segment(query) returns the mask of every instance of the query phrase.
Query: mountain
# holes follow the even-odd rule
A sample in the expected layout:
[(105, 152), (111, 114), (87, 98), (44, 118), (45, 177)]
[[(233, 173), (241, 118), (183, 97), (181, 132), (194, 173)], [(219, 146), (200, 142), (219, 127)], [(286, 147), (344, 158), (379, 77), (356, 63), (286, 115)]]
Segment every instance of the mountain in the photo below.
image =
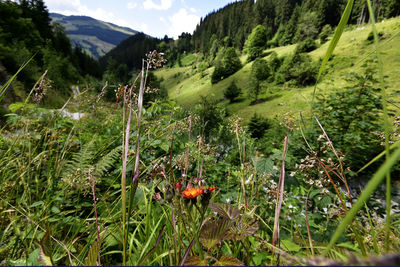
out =
[(102, 21), (86, 16), (67, 16), (56, 13), (49, 13), (52, 20), (59, 23), (65, 27), (67, 35), (73, 42), (97, 59), (104, 55), (116, 46), (122, 41), (139, 32), (126, 27), (123, 27), (110, 23)]

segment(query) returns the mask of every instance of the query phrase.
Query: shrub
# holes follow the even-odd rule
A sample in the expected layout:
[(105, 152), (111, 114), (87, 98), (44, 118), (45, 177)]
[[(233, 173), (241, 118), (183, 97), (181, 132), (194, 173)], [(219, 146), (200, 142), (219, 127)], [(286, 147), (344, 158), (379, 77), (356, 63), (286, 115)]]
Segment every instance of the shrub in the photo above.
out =
[(247, 40), (245, 45), (245, 49), (248, 54), (248, 59), (247, 59), (249, 62), (255, 59), (261, 55), (263, 51), (266, 47), (267, 37), (267, 31), (265, 27), (266, 26), (258, 25), (252, 31)]
[(382, 106), (380, 97), (376, 94), (380, 89), (376, 87), (375, 71), (369, 65), (363, 74), (352, 73), (348, 75), (347, 80), (351, 84), (343, 90), (339, 90), (318, 99), (315, 111), (323, 126), (329, 130), (329, 136), (336, 149), (344, 153), (347, 164), (351, 168), (358, 169), (375, 156), (377, 151), (381, 150), (379, 145), (380, 141), (375, 132), (382, 130), (379, 124), (379, 116)]
[(217, 61), (214, 71), (211, 77), (211, 81), (213, 84), (218, 82), (228, 77), (233, 74), (237, 71), (242, 67), (240, 60), (234, 48), (232, 47), (228, 47), (222, 54), (221, 59)]
[(233, 82), (225, 89), (224, 94), (225, 98), (229, 99), (231, 104), (233, 102), (234, 102), (236, 98), (240, 96), (242, 93), (241, 89), (234, 83), (236, 82)]
[(308, 38), (303, 41), (300, 42), (296, 47), (296, 52), (299, 53), (303, 53), (310, 52), (316, 49), (317, 47), (317, 45), (314, 39), (310, 38)]
[(296, 53), (295, 54), (284, 58), (284, 60), (278, 71), (275, 75), (275, 82), (280, 83), (292, 81), (296, 84), (294, 85), (304, 86), (309, 85), (315, 83), (318, 69), (318, 65), (312, 62), (311, 57), (304, 53)]
[(332, 32), (332, 27), (328, 24), (324, 26), (321, 31), (319, 35), (320, 43), (322, 44), (326, 42), (328, 37)]
[(269, 129), (271, 124), (267, 118), (262, 117), (256, 113), (254, 113), (248, 125), (249, 131), (251, 135), (251, 137), (258, 139), (263, 137), (266, 130)]

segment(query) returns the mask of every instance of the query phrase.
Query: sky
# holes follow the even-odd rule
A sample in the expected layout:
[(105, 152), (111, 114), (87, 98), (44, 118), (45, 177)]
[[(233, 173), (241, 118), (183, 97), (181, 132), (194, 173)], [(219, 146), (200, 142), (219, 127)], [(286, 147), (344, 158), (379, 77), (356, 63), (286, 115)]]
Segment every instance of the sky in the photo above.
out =
[(200, 17), (204, 18), (208, 14), (213, 11), (223, 7), (229, 3), (234, 2), (234, 0), (66, 0), (44, 0), (49, 11), (66, 15), (83, 15), (92, 17), (99, 20), (113, 23), (120, 26), (125, 26), (145, 33), (154, 37), (162, 38), (166, 35), (175, 39), (183, 32), (193, 33), (197, 24), (200, 22)]

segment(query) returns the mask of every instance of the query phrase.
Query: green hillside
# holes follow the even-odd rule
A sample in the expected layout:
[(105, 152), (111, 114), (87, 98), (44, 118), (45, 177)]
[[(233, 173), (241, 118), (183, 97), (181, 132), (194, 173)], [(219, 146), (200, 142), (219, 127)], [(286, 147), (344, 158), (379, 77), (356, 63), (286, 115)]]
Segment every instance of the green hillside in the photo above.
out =
[[(182, 59), (182, 67), (165, 68), (158, 71), (156, 75), (163, 78), (162, 85), (168, 89), (169, 97), (186, 107), (191, 107), (200, 100), (201, 96), (212, 96), (224, 102), (230, 114), (235, 113), (247, 120), (256, 112), (270, 118), (291, 111), (297, 113), (301, 111), (306, 111), (313, 92), (314, 86), (302, 87), (293, 87), (288, 84), (280, 85), (269, 84), (263, 88), (260, 97), (264, 102), (252, 105), (247, 95), (249, 88), (249, 76), (252, 62), (246, 64), (246, 56), (242, 55), (241, 60), (244, 65), (237, 73), (216, 84), (211, 84), (210, 76), (213, 71), (213, 67), (200, 72), (199, 67), (201, 54), (190, 54)], [(334, 57), (330, 60), (328, 71), (317, 86), (317, 93), (322, 93), (330, 88), (342, 88), (345, 84), (344, 78), (347, 73), (360, 71), (363, 63), (375, 53), (374, 44), (366, 40), (371, 30), (371, 25), (364, 25), (360, 27), (351, 26), (344, 32), (335, 50)], [(400, 86), (400, 51), (398, 47), (400, 40), (400, 18), (392, 18), (377, 24), (378, 31), (383, 33), (381, 47), (383, 51), (384, 73), (387, 77), (386, 81), (390, 89), (392, 101), (398, 99), (396, 91)], [(229, 105), (228, 100), (224, 99), (223, 92), (233, 81), (242, 89), (243, 94), (240, 101)], [(296, 44), (264, 50), (265, 55), (275, 50), (279, 57), (294, 52)], [(308, 54), (313, 58), (315, 65), (324, 56), (329, 43), (329, 41)], [(269, 56), (264, 57), (267, 61)]]
[(59, 23), (64, 26), (68, 37), (76, 44), (78, 45), (95, 58), (99, 58), (104, 55), (117, 45), (123, 40), (137, 33), (138, 32), (129, 28), (118, 26), (114, 24), (98, 20), (85, 16), (66, 16), (55, 13), (50, 13), (52, 20)]

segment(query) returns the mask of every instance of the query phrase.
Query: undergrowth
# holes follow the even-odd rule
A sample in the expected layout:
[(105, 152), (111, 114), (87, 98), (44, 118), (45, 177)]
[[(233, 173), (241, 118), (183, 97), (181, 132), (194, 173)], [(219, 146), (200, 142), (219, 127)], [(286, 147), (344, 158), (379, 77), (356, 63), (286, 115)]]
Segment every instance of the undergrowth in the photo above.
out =
[[(184, 109), (171, 100), (151, 98), (158, 90), (147, 86), (148, 72), (166, 63), (156, 50), (148, 54), (141, 71), (132, 85), (118, 87), (116, 104), (102, 100), (105, 91), (97, 95), (89, 89), (67, 102), (61, 110), (43, 109), (28, 97), (24, 103), (14, 103), (0, 134), (0, 230), (0, 265), (253, 265), (394, 264), (399, 262), (400, 236), (400, 206), (392, 197), (399, 197), (399, 182), (390, 178), (392, 169), (397, 173), (400, 154), (398, 138), (398, 117), (390, 127), (378, 35), (375, 28), (376, 56), (367, 65), (364, 73), (351, 75), (352, 86), (310, 99), (311, 116), (297, 118), (292, 114), (284, 114), (275, 121), (267, 120), (255, 115), (249, 128), (243, 125), (241, 117), (233, 116), (227, 118), (225, 109), (210, 98), (203, 98), (202, 103), (191, 110)], [(346, 24), (353, 1), (349, 0), (341, 21), (330, 43), (327, 54), (320, 66), (318, 80), (323, 73)], [(79, 107), (80, 119), (74, 120), (66, 115), (65, 109)], [(0, 91), (1, 98), (7, 88), (7, 83)], [(267, 148), (262, 142), (265, 138), (269, 139)], [(379, 185), (386, 178), (386, 188)]]

